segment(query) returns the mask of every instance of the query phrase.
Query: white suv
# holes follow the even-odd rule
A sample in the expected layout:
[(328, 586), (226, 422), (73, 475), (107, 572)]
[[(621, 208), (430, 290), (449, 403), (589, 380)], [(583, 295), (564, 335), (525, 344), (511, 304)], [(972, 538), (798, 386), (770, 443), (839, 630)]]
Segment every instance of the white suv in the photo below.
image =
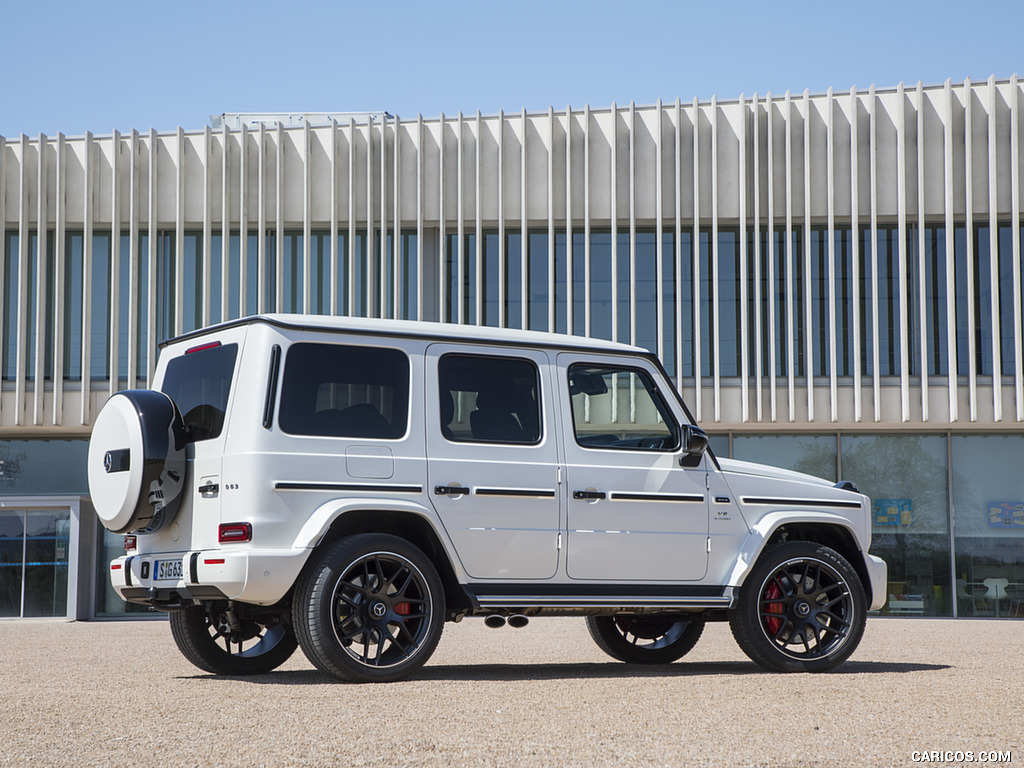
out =
[(153, 389), (120, 392), (109, 400), (97, 418), (89, 449), (89, 479), (94, 507), (108, 530), (126, 534), (126, 554), (109, 564), (113, 586), (125, 600), (169, 611), (173, 636), (184, 656), (206, 672), (231, 675), (266, 673), (284, 662), (298, 645), (321, 671), (345, 681), (387, 681), (403, 678), (424, 664), (439, 642), (444, 622), (482, 615), (489, 626), (522, 626), (535, 615), (584, 615), (596, 644), (616, 659), (637, 663), (671, 663), (692, 649), (706, 621), (728, 620), (739, 645), (757, 664), (776, 671), (822, 671), (840, 665), (860, 643), (867, 613), (885, 602), (886, 565), (870, 554), (869, 501), (848, 483), (839, 485), (797, 473), (715, 457), (656, 358), (632, 346), (552, 334), (411, 322), (272, 315), (247, 318), (187, 334), (163, 345)]

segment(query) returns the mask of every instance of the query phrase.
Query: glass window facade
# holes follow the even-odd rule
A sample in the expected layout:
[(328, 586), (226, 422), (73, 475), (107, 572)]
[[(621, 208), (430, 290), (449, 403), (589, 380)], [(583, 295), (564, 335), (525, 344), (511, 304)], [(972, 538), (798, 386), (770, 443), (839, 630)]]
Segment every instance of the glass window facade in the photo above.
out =
[[(879, 226), (875, 239), (864, 222), (858, 227), (857, 296), (853, 290), (853, 231), (848, 224), (835, 227), (830, 249), (828, 228), (815, 225), (805, 249), (803, 229), (776, 224), (771, 240), (766, 230), (746, 232), (747, 349), (742, 348), (740, 233), (737, 228), (701, 229), (695, 254), (692, 229), (663, 231), (660, 245), (654, 229), (607, 231), (573, 232), (570, 262), (566, 231), (528, 230), (525, 245), (520, 231), (506, 229), (503, 249), (496, 229), (474, 233), (446, 234), (439, 278), (423, 273), (416, 231), (401, 231), (397, 248), (393, 233), (356, 231), (350, 254), (349, 231), (338, 231), (336, 264), (332, 259), (330, 233), (315, 229), (310, 236), (308, 266), (303, 232), (286, 230), (279, 250), (276, 231), (267, 231), (261, 272), (258, 233), (246, 233), (244, 265), (240, 232), (228, 233), (226, 269), (222, 233), (212, 235), (207, 255), (201, 231), (185, 230), (180, 253), (173, 230), (157, 233), (155, 295), (149, 296), (149, 235), (140, 234), (134, 255), (127, 235), (121, 234), (115, 255), (110, 231), (95, 231), (87, 255), (82, 232), (67, 231), (63, 248), (63, 297), (54, 296), (54, 232), (47, 232), (45, 258), (40, 262), (36, 232), (29, 232), (26, 291), (20, 296), (20, 235), (5, 232), (0, 376), (15, 379), (20, 354), (28, 379), (35, 375), (39, 281), (44, 281), (44, 373), (49, 379), (55, 367), (53, 333), (56, 302), (60, 299), (63, 318), (62, 356), (64, 380), (79, 381), (87, 342), (90, 378), (101, 381), (110, 375), (111, 343), (117, 344), (117, 378), (128, 380), (129, 329), (145, 338), (149, 303), (154, 300), (158, 341), (212, 322), (265, 310), (363, 316), (413, 319), (419, 315), (421, 295), (433, 295), (443, 280), (445, 302), (439, 312), (442, 321), (484, 325), (568, 332), (570, 320), (574, 334), (631, 342), (657, 353), (674, 378), (696, 375), (695, 338), (700, 334), (701, 376), (739, 377), (744, 352), (752, 375), (819, 376), (852, 376), (857, 327), (863, 375), (900, 376), (904, 339), (910, 376), (948, 374), (949, 328), (954, 328), (958, 374), (992, 375), (996, 354), (1002, 376), (1014, 375), (1019, 330), (1014, 327), (1013, 232), (1010, 223), (1000, 223), (994, 239), (987, 225), (975, 225), (969, 242), (963, 225), (954, 227), (953, 284), (948, 287), (945, 225), (906, 226), (905, 272), (901, 275), (899, 231), (895, 226)], [(135, 366), (144, 379), (147, 364), (147, 344), (137, 344)], [(17, 318), (23, 313), (29, 320), (23, 349), (19, 350)], [(955, 290), (954, 317), (948, 321), (947, 293)], [(758, 372), (755, 353), (759, 323), (762, 366)], [(89, 339), (83, 339), (83, 307), (89, 314)], [(760, 289), (761, 305), (753, 309), (755, 287)]]
[(0, 440), (0, 495), (19, 496), (42, 495), (83, 495), (88, 493), (88, 486), (86, 460), (89, 442), (85, 438), (55, 439), (32, 438)]
[(873, 501), (872, 534), (872, 552), (886, 560), (889, 567), (889, 614), (951, 615), (949, 514), (948, 491), (947, 444), (945, 436), (875, 435), (871, 436), (842, 436), (843, 479), (851, 481)]
[(888, 434), (765, 435), (717, 433), (710, 438), (716, 454), (756, 462), (791, 469), (832, 480), (852, 481), (873, 503), (871, 552), (888, 562), (888, 597), (883, 615), (1024, 618), (1024, 477), (1019, 470), (1024, 457), (1024, 435)]
[(70, 514), (68, 510), (17, 510), (1, 509), (0, 514), (0, 618), (30, 618), (67, 616), (70, 541)]
[(837, 443), (835, 435), (807, 435), (797, 434), (773, 435), (735, 435), (732, 440), (733, 458), (784, 468), (834, 481), (837, 477)]
[(0, 618), (62, 617), (68, 615), (69, 569), (72, 548), (79, 544), (71, 539), (71, 512), (69, 508), (46, 508), (47, 504), (21, 506), (26, 496), (84, 496), (89, 492), (86, 474), (87, 439), (40, 439), (0, 440), (0, 495), (9, 498), (0, 511)]
[[(571, 270), (565, 232), (557, 232), (550, 250), (547, 231), (529, 231), (525, 250), (519, 231), (505, 231), (504, 297), (500, 296), (497, 272), (502, 269), (496, 232), (485, 232), (480, 263), (484, 274), (477, 280), (476, 235), (466, 233), (460, 258), (457, 235), (446, 235), (444, 321), (459, 322), (457, 300), (462, 299), (461, 322), (476, 324), (477, 290), (484, 291), (482, 325), (499, 325), (503, 297), (508, 327), (567, 332), (570, 313), (573, 333), (583, 335), (591, 336), (635, 343), (658, 354), (674, 378), (696, 375), (695, 338), (701, 336), (700, 376), (739, 377), (742, 357), (739, 229), (720, 226), (715, 243), (711, 230), (700, 230), (698, 252), (694, 255), (691, 230), (683, 230), (677, 249), (675, 231), (663, 231), (659, 285), (658, 244), (655, 230), (618, 231), (613, 244), (610, 230), (592, 229), (589, 246), (582, 232), (573, 233)], [(802, 226), (788, 232), (777, 222), (771, 240), (765, 228), (759, 232), (755, 259), (755, 234), (749, 227), (746, 235), (747, 353), (750, 373), (820, 377), (854, 375), (854, 349), (860, 348), (860, 370), (868, 376), (900, 377), (905, 343), (908, 375), (946, 376), (949, 366), (946, 235), (944, 225), (906, 226), (905, 269), (901, 274), (899, 229), (893, 225), (878, 226), (874, 240), (866, 221), (858, 227), (855, 265), (853, 230), (848, 224), (833, 227), (831, 249), (828, 228), (815, 225), (806, 244)], [(999, 334), (1000, 369), (1005, 377), (1014, 375), (1016, 340), (1013, 317), (1012, 227), (1002, 224), (993, 257), (988, 226), (975, 225), (970, 259), (963, 226), (956, 227), (954, 240), (956, 344), (959, 374), (992, 375), (995, 331)], [(974, 361), (969, 365), (968, 330), (973, 326)], [(762, 363), (759, 372), (754, 351), (759, 338)], [(761, 305), (754, 309), (755, 287), (760, 289)], [(859, 276), (855, 294), (853, 281), (855, 266)], [(966, 289), (969, 268), (973, 293)], [(993, 294), (993, 268), (999, 271)], [(572, 308), (567, 304), (571, 276)]]
[(952, 436), (951, 441), (956, 591), (960, 616), (1024, 617), (1024, 474), (1021, 469), (1024, 452), (1021, 438), (1016, 436)]
[[(111, 376), (112, 343), (117, 346), (116, 378), (130, 388), (139, 382), (128, 382), (130, 330), (137, 340), (147, 339), (149, 304), (155, 301), (156, 341), (161, 341), (184, 332), (212, 323), (266, 311), (329, 314), (335, 305), (337, 314), (417, 319), (421, 280), (416, 231), (401, 231), (397, 250), (393, 231), (386, 232), (383, 257), (379, 232), (374, 234), (374, 248), (368, 259), (366, 231), (356, 232), (353, 255), (349, 253), (349, 232), (339, 230), (334, 265), (329, 231), (312, 231), (307, 275), (303, 232), (285, 230), (279, 259), (275, 231), (266, 233), (264, 264), (261, 272), (258, 233), (246, 233), (244, 262), (240, 232), (228, 233), (226, 305), (224, 286), (225, 259), (222, 233), (211, 234), (209, 253), (205, 253), (203, 232), (186, 229), (179, 254), (175, 231), (160, 231), (157, 236), (154, 295), (150, 295), (149, 236), (140, 232), (134, 254), (129, 235), (121, 233), (115, 255), (111, 231), (93, 231), (91, 248), (86, 250), (83, 231), (66, 231), (62, 258), (63, 295), (55, 296), (55, 232), (47, 231), (46, 253), (40, 261), (37, 232), (29, 231), (25, 289), (22, 294), (20, 236), (8, 230), (3, 236), (2, 307), (0, 338), (0, 379), (15, 380), (21, 360), (27, 381), (35, 377), (37, 354), (42, 353), (44, 376), (52, 380), (56, 350), (54, 331), (59, 301), (63, 327), (61, 350), (64, 381), (81, 381), (86, 346), (90, 380), (103, 381)], [(497, 235), (487, 238), (488, 324), (497, 325)], [(466, 258), (467, 318), (475, 318), (475, 261)], [(134, 366), (140, 381), (146, 379), (149, 345), (136, 342)], [(40, 333), (36, 323), (41, 281), (45, 329)], [(18, 347), (18, 317), (27, 318), (23, 350)], [(534, 244), (546, 248), (546, 235), (536, 235)], [(85, 315), (89, 322), (88, 338), (83, 337)], [(466, 253), (476, 252), (470, 235)], [(537, 256), (536, 270), (547, 269)], [(44, 348), (36, 350), (40, 337)]]

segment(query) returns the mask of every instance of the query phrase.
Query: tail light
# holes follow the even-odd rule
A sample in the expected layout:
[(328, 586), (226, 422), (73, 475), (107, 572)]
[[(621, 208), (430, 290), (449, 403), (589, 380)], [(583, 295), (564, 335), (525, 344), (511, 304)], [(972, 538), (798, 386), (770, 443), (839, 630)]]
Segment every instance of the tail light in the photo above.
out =
[(137, 547), (137, 539), (136, 535), (130, 534), (124, 536), (124, 548), (126, 552), (136, 551)]
[(242, 543), (252, 541), (252, 527), (251, 523), (245, 522), (243, 523), (228, 523), (220, 524), (218, 537), (219, 543)]

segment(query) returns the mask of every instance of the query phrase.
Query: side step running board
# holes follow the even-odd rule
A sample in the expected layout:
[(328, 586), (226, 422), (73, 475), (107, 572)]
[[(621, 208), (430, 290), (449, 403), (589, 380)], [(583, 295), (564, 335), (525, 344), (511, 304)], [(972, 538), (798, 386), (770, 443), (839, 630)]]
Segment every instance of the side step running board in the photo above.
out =
[(482, 608), (544, 607), (572, 608), (617, 607), (686, 608), (731, 608), (733, 600), (731, 595), (713, 596), (662, 596), (654, 597), (647, 595), (558, 595), (540, 596), (535, 594), (505, 595), (485, 595), (476, 595), (477, 602)]

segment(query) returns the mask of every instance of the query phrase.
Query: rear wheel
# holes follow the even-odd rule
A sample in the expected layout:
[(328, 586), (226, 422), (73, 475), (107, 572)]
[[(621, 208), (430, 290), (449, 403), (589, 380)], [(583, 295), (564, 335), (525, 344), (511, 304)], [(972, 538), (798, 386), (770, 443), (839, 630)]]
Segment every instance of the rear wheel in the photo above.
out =
[(435, 567), (424, 553), (406, 540), (388, 534), (362, 534), (343, 539), (326, 548), (304, 573), (296, 588), (293, 610), (293, 622), (303, 651), (318, 669), (338, 679), (354, 682), (386, 682), (404, 678), (422, 666), (433, 653), (442, 633), (445, 609), (443, 586)]
[(865, 593), (859, 576), (847, 560), (831, 548), (810, 542), (783, 542), (767, 548), (741, 588), (736, 605), (730, 616), (730, 624), (737, 643), (752, 660), (766, 669), (782, 672), (829, 671), (844, 662), (855, 650), (863, 634), (867, 610)]
[(214, 674), (243, 676), (267, 673), (284, 663), (296, 649), (297, 641), (292, 630), (278, 618), (269, 620), (261, 616), (261, 621), (237, 617), (230, 612), (227, 602), (211, 602), (170, 613), (170, 624), (173, 637), (179, 649), (188, 660), (200, 669)]
[(682, 657), (694, 647), (704, 630), (704, 619), (696, 616), (690, 618), (622, 615), (587, 617), (587, 627), (596, 644), (610, 656), (624, 662), (643, 664), (661, 664), (670, 663)]

